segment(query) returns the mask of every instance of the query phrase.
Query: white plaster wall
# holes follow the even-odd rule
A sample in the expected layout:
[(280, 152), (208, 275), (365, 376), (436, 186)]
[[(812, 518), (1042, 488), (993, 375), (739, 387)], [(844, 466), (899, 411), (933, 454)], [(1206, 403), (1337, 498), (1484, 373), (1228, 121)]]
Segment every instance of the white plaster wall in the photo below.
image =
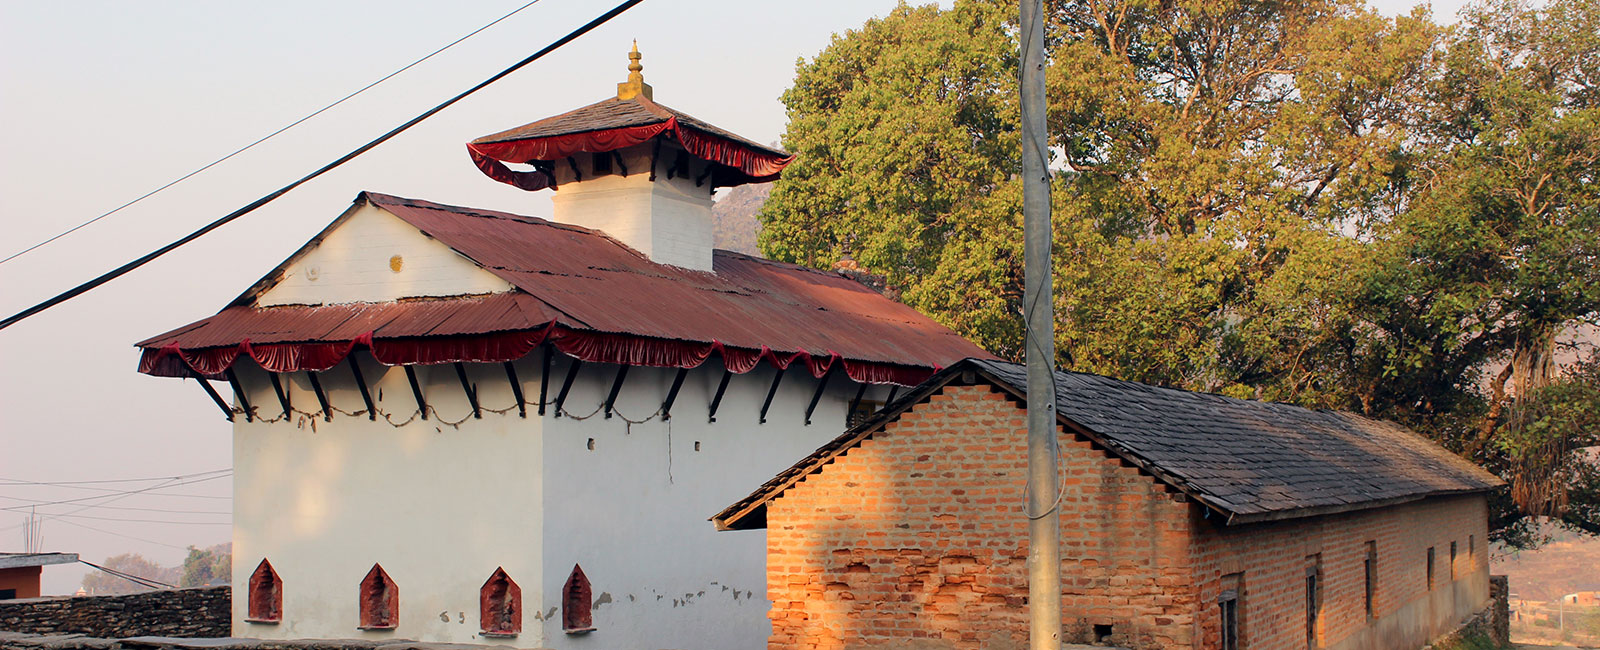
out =
[[(356, 208), (347, 220), (326, 236), (320, 244), (287, 268), (281, 281), (258, 299), (258, 304), (265, 306), (300, 304), (312, 305), (391, 301), (409, 297), (471, 295), (511, 291), (511, 285), (381, 208), (364, 205)], [(400, 256), (399, 271), (392, 268), (391, 259)]]
[(573, 157), (585, 175), (579, 182), (568, 164), (558, 164), (555, 169), (558, 185), (553, 201), (553, 220), (600, 230), (636, 249), (654, 261), (697, 270), (712, 271), (713, 236), (711, 216), (712, 198), (709, 184), (696, 186), (694, 180), (706, 167), (705, 161), (695, 160), (688, 177), (678, 176), (669, 179), (668, 169), (679, 154), (670, 147), (664, 147), (657, 161), (657, 177), (653, 183), (650, 179), (650, 145), (641, 145), (620, 151), (630, 174), (625, 177), (618, 173), (596, 177), (590, 175), (591, 163), (588, 153)]
[[(764, 531), (717, 532), (707, 519), (842, 431), (848, 403), (858, 385), (836, 374), (808, 426), (803, 414), (817, 383), (800, 367), (787, 372), (764, 425), (756, 421), (774, 372), (769, 366), (731, 379), (715, 423), (707, 422), (707, 408), (723, 369), (714, 361), (688, 374), (669, 422), (628, 425), (657, 411), (669, 388), (675, 370), (632, 367), (617, 402), (618, 418), (538, 417), (539, 353), (516, 363), (529, 405), (529, 418), (487, 412), (475, 421), (451, 366), (418, 368), (427, 401), (460, 428), (418, 419), (398, 427), (336, 412), (333, 421), (235, 423), (234, 584), (243, 586), (263, 556), (270, 559), (283, 581), (284, 620), (275, 626), (244, 622), (247, 599), (234, 601), (234, 635), (269, 638), (389, 638), (571, 649), (644, 650), (671, 648), (722, 649), (762, 647), (770, 633), (765, 596)], [(524, 628), (516, 639), (480, 639), (477, 592), (496, 566), (503, 566), (524, 591)], [(392, 633), (357, 630), (357, 585), (375, 561), (381, 563), (400, 588), (400, 624)], [(583, 565), (600, 605), (594, 609), (595, 633), (568, 636), (561, 630), (560, 591), (574, 563)], [(403, 371), (364, 358), (362, 367), (380, 409), (399, 423), (416, 409)], [(565, 405), (581, 417), (600, 406), (616, 374), (616, 365), (585, 363)], [(515, 403), (499, 365), (468, 364), (485, 409), (503, 409)], [(333, 407), (352, 412), (365, 408), (346, 365), (320, 375)], [(240, 373), (257, 413), (273, 419), (281, 410), (262, 370), (249, 367)], [(319, 410), (304, 372), (292, 374), (291, 399), (296, 410)], [(547, 398), (554, 401), (568, 365), (558, 354)], [(883, 400), (888, 387), (870, 387), (866, 399)]]
[[(817, 384), (803, 369), (791, 368), (780, 386), (764, 425), (757, 418), (774, 372), (769, 366), (731, 379), (714, 424), (707, 421), (707, 408), (723, 370), (712, 362), (687, 377), (670, 421), (630, 426), (620, 419), (547, 419), (545, 455), (546, 496), (544, 600), (557, 605), (561, 589), (574, 564), (582, 565), (597, 601), (610, 600), (594, 609), (594, 633), (565, 635), (558, 612), (544, 623), (546, 646), (557, 650), (692, 648), (709, 650), (763, 648), (771, 628), (767, 616), (764, 531), (718, 532), (707, 519), (843, 431), (848, 402), (859, 385), (836, 376), (807, 427), (803, 415)], [(632, 368), (617, 409), (636, 421), (655, 411), (670, 386), (673, 370)], [(613, 366), (586, 365), (569, 399), (569, 409), (582, 414), (603, 398), (615, 371)], [(888, 389), (875, 386), (868, 394), (881, 399)]]
[[(304, 420), (248, 423), (237, 417), (234, 440), (234, 584), (241, 586), (233, 604), (234, 636), (270, 638), (352, 638), (479, 642), (478, 592), (497, 566), (524, 588), (524, 605), (530, 613), (539, 608), (543, 438), (536, 413), (523, 420), (514, 411), (473, 420), (452, 367), (419, 368), (427, 400), (450, 420), (469, 417), (457, 430), (434, 419), (394, 428), (383, 418), (335, 414), (331, 422)], [(358, 631), (357, 585), (375, 562), (381, 564), (400, 589), (400, 615), (396, 631)], [(283, 581), (283, 622), (273, 625), (246, 623), (248, 577), (263, 557), (268, 557)], [(380, 409), (402, 422), (414, 412), (415, 404), (402, 368), (386, 369), (369, 358), (362, 365)], [(365, 408), (346, 364), (322, 374), (331, 405), (352, 412)], [(500, 408), (515, 403), (500, 366), (471, 367), (484, 406)], [(251, 401), (261, 415), (280, 418), (282, 412), (262, 370), (241, 373)], [(304, 373), (293, 373), (292, 400), (295, 409), (314, 412), (320, 410)], [(537, 395), (537, 366), (518, 368)]]

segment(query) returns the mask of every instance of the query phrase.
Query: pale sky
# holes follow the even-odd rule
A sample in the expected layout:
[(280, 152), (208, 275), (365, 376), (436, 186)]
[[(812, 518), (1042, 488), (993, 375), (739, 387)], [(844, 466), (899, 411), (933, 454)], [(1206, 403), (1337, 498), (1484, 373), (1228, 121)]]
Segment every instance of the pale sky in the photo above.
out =
[[(621, 17), (291, 194), (119, 280), (0, 332), (0, 509), (102, 494), (85, 488), (127, 489), (156, 483), (55, 486), (17, 485), (18, 481), (59, 482), (187, 475), (231, 467), (230, 425), (195, 383), (139, 375), (134, 342), (213, 314), (341, 213), (361, 190), (547, 217), (550, 193), (526, 193), (484, 178), (466, 158), (465, 141), (605, 98), (626, 75), (626, 50), (636, 37), (656, 100), (763, 143), (779, 138), (786, 120), (779, 96), (792, 80), (796, 58), (815, 55), (838, 33), (892, 8), (892, 0), (648, 0)], [(9, 255), (176, 178), (312, 111), (523, 4), (524, 0), (460, 3), (408, 1), (225, 3), (178, 0), (151, 2), (41, 2), (5, 0), (0, 9), (0, 258)], [(28, 255), (0, 265), (0, 312), (7, 316), (147, 252), (286, 184), (509, 65), (606, 9), (611, 1), (545, 0), (369, 92), (199, 176)], [(119, 498), (112, 508), (40, 507), (50, 513), (74, 513), (44, 522), (43, 549), (77, 553), (95, 563), (113, 554), (136, 551), (166, 566), (181, 562), (185, 548), (228, 541), (231, 483), (226, 478)], [(45, 593), (72, 593), (85, 573), (80, 565), (45, 568)], [(0, 551), (22, 551), (24, 514), (0, 510)], [(1407, 10), (1411, 2), (1379, 2), (1387, 15)], [(1435, 12), (1451, 17), (1461, 2), (1440, 2)]]

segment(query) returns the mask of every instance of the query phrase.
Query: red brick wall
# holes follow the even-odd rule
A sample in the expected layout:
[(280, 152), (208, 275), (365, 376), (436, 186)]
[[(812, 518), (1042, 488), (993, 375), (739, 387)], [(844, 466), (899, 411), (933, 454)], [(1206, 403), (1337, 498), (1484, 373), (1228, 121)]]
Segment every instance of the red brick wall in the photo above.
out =
[[(1243, 572), (1243, 585), (1241, 602), (1242, 636), (1254, 648), (1305, 648), (1306, 630), (1305, 568), (1310, 556), (1319, 556), (1323, 595), (1317, 630), (1319, 647), (1418, 647), (1488, 603), (1488, 556), (1484, 541), (1487, 525), (1486, 501), (1480, 496), (1433, 499), (1378, 509), (1285, 522), (1229, 527), (1200, 522), (1197, 576), (1200, 592), (1203, 647), (1215, 647), (1218, 637), (1217, 598), (1221, 576)], [(1368, 541), (1376, 542), (1378, 568), (1372, 622), (1366, 616), (1364, 563)], [(1426, 548), (1435, 547), (1435, 586), (1431, 592), (1426, 585)], [(1449, 554), (1450, 541), (1458, 542), (1455, 578), (1452, 582)], [(1469, 535), (1474, 549), (1469, 554)]]
[[(1023, 410), (990, 388), (951, 386), (767, 505), (771, 650), (828, 649), (913, 644), (969, 650), (1026, 646), (1026, 521), (1022, 509), (1026, 471), (1026, 436)], [(1325, 602), (1321, 640), (1326, 646), (1366, 628), (1362, 568), (1366, 540), (1379, 540), (1379, 617), (1419, 598), (1423, 549), (1436, 544), (1440, 588), (1449, 583), (1448, 540), (1459, 536), (1458, 576), (1487, 575), (1482, 498), (1469, 497), (1303, 521), (1223, 528), (1203, 518), (1203, 510), (1084, 441), (1063, 436), (1062, 569), (1064, 639), (1069, 642), (1094, 642), (1098, 625), (1111, 627), (1108, 643), (1135, 648), (1216, 647), (1218, 582), (1224, 574), (1243, 572), (1242, 615), (1246, 648), (1295, 648), (1304, 645), (1304, 563), (1307, 555), (1322, 552)], [(1468, 559), (1466, 531), (1476, 536), (1476, 554)]]

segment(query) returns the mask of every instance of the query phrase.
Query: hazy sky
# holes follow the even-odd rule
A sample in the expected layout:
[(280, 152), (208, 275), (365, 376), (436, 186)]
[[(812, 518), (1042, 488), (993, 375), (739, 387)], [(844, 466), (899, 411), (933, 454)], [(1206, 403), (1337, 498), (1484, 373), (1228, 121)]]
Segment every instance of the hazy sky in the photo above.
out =
[[(549, 193), (528, 193), (485, 179), (467, 159), (465, 141), (605, 98), (625, 78), (629, 41), (637, 37), (656, 100), (758, 141), (776, 141), (786, 121), (779, 96), (792, 79), (795, 60), (821, 51), (831, 37), (893, 7), (892, 0), (649, 0), (614, 21), (276, 202), (132, 274), (0, 333), (0, 508), (88, 497), (157, 483), (44, 486), (17, 484), (176, 476), (230, 467), (230, 426), (194, 382), (140, 376), (132, 343), (214, 313), (336, 217), (361, 190), (544, 216), (549, 214)], [(192, 1), (44, 2), (4, 0), (0, 13), (0, 258), (125, 202), (272, 131), (522, 5), (525, 0), (461, 3), (410, 1), (225, 3)], [(162, 245), (312, 170), (511, 64), (612, 5), (611, 1), (546, 0), (369, 92), (197, 177), (48, 246), (0, 266), (0, 312), (7, 316)], [(119, 498), (109, 509), (61, 503), (40, 510), (73, 515), (45, 521), (45, 550), (75, 552), (92, 561), (131, 550), (169, 566), (182, 560), (185, 546), (227, 542), (230, 482), (225, 478)], [(0, 509), (0, 552), (22, 550), (24, 514)], [(46, 593), (70, 593), (82, 577), (81, 565), (45, 568)], [(1389, 14), (1409, 9), (1411, 2), (1378, 3)], [(1435, 4), (1439, 15), (1453, 15), (1460, 2)]]

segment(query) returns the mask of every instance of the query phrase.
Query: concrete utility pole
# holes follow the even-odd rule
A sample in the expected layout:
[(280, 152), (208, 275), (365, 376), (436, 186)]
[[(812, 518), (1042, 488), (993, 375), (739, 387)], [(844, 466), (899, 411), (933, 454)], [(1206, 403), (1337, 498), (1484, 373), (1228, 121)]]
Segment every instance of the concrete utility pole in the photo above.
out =
[(1055, 363), (1052, 292), (1050, 188), (1045, 126), (1046, 106), (1043, 45), (1044, 31), (1042, 0), (1021, 0), (1021, 59), (1022, 175), (1024, 198), (1025, 275), (1024, 305), (1026, 330), (1027, 406), (1029, 469), (1027, 509), (1030, 539), (1027, 566), (1029, 579), (1030, 643), (1031, 650), (1059, 650), (1061, 646), (1061, 600), (1060, 577), (1057, 444), (1053, 372)]

